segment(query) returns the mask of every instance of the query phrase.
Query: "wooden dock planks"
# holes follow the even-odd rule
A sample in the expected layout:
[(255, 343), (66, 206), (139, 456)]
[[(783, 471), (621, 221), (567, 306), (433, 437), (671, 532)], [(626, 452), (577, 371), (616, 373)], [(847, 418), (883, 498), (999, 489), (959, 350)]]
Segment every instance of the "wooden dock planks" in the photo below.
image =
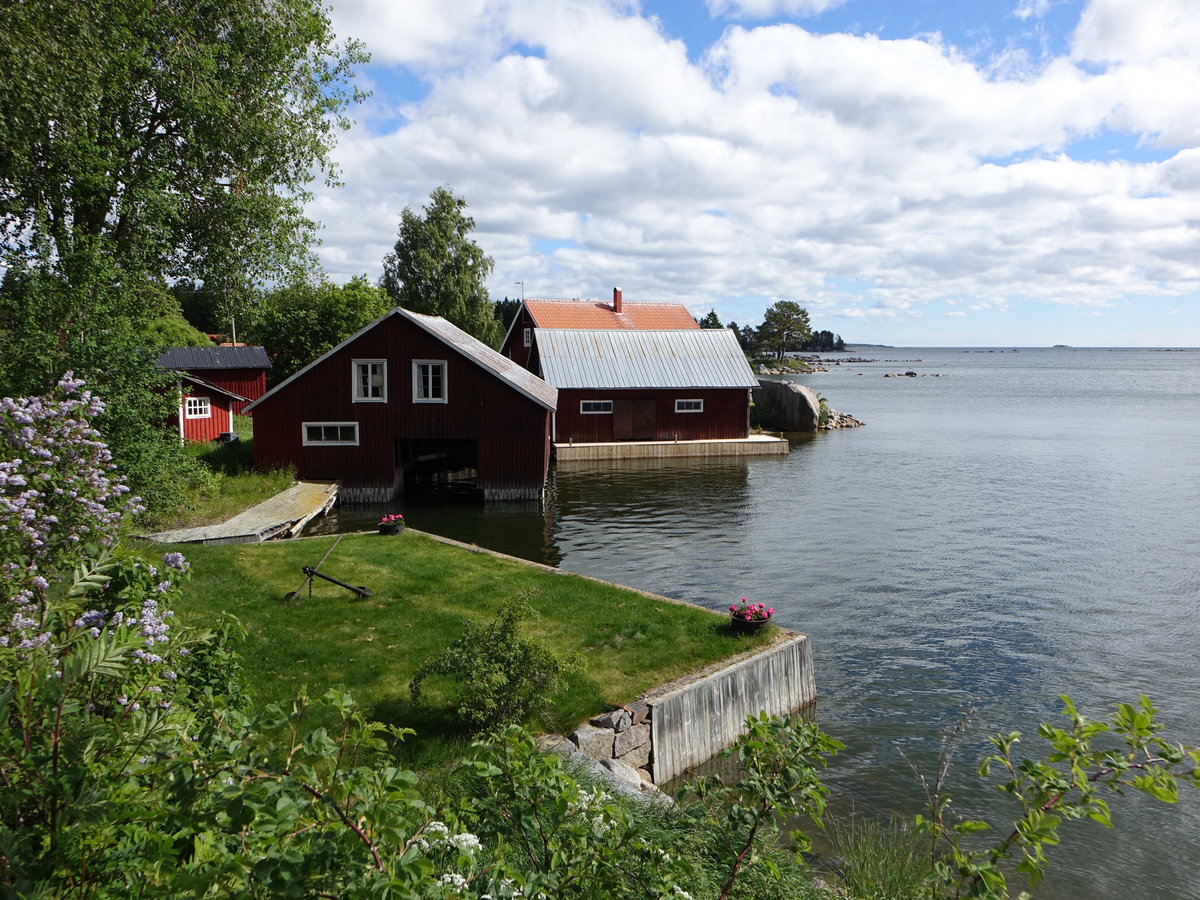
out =
[(220, 544), (260, 542), (274, 538), (295, 536), (312, 518), (329, 510), (336, 501), (340, 481), (303, 481), (223, 523), (149, 534), (144, 537), (158, 542)]

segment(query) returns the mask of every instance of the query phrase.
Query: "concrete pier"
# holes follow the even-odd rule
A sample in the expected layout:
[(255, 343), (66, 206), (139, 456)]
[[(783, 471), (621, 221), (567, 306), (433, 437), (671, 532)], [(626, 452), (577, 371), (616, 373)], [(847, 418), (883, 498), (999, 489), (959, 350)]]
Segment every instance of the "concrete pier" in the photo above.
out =
[(679, 441), (626, 441), (606, 443), (571, 444), (557, 443), (553, 445), (555, 457), (559, 464), (574, 462), (627, 459), (667, 459), (671, 458), (787, 455), (789, 448), (787, 440), (773, 435), (755, 434), (742, 439)]
[(805, 634), (793, 634), (786, 639), (751, 656), (699, 678), (667, 686), (645, 697), (651, 708), (650, 717), (654, 783), (662, 785), (691, 768), (713, 757), (738, 737), (748, 716), (760, 714), (785, 715), (796, 711), (817, 700), (810, 639)]

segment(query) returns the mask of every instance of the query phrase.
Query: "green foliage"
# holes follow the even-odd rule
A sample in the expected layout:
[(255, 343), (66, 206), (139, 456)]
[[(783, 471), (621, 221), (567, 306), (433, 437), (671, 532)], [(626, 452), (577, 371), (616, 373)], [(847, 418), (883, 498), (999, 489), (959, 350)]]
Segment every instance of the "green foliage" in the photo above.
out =
[(879, 821), (853, 815), (848, 819), (831, 819), (826, 825), (826, 833), (840, 862), (837, 873), (849, 896), (858, 900), (920, 900), (928, 895), (926, 884), (929, 868), (921, 840), (909, 824), (899, 820)]
[[(706, 776), (689, 787), (700, 802), (697, 811), (719, 837), (727, 851), (728, 875), (719, 897), (728, 897), (741, 873), (747, 868), (771, 862), (758, 845), (776, 840), (783, 824), (790, 816), (805, 814), (820, 826), (827, 790), (820, 782), (819, 769), (825, 765), (827, 757), (843, 749), (844, 745), (824, 733), (815, 725), (796, 718), (770, 717), (764, 714), (747, 718), (745, 732), (721, 755), (737, 757), (741, 776), (736, 782), (727, 783), (718, 775)], [(809, 847), (808, 838), (797, 830), (790, 835), (798, 851)]]
[(224, 287), (219, 296), (230, 299), (247, 280), (281, 275), (307, 264), (313, 225), (302, 215), (312, 171), (328, 170), (335, 129), (345, 126), (352, 66), (365, 58), (356, 46), (337, 48), (321, 7), (310, 0), (236, 0), (199, 6), (124, 0), (102, 4), (44, 0), (7, 6), (0, 39), (0, 122), (0, 262), (8, 271), (0, 301), (0, 392), (14, 395), (44, 393), (68, 369), (83, 377), (109, 406), (99, 426), (129, 484), (155, 510), (180, 502), (179, 484), (203, 477), (179, 450), (168, 426), (175, 416), (170, 377), (157, 372), (147, 342), (153, 320), (166, 313), (164, 281), (191, 276)]
[(793, 301), (778, 301), (766, 310), (763, 323), (759, 326), (757, 335), (761, 345), (771, 349), (780, 361), (787, 350), (800, 347), (810, 339), (811, 333), (808, 311)]
[(827, 399), (822, 395), (818, 395), (819, 405), (818, 426), (823, 427), (827, 425), (831, 415), (831, 411)]
[(387, 295), (364, 276), (357, 276), (342, 286), (326, 282), (299, 281), (263, 294), (245, 322), (244, 334), (265, 347), (273, 361), (268, 376), (272, 384), (277, 384), (388, 311), (392, 305)]
[(724, 327), (714, 309), (697, 321), (702, 329), (720, 329)]
[(1188, 747), (1162, 738), (1158, 712), (1147, 697), (1141, 696), (1138, 705), (1120, 703), (1107, 721), (1091, 720), (1081, 715), (1069, 697), (1061, 696), (1069, 728), (1040, 724), (1038, 734), (1051, 745), (1044, 759), (1016, 758), (1015, 750), (1022, 737), (1018, 731), (991, 737), (995, 753), (982, 760), (978, 773), (985, 779), (998, 769), (1003, 780), (995, 787), (1015, 800), (1021, 810), (1005, 836), (983, 849), (969, 849), (964, 843), (973, 836), (993, 829), (985, 821), (967, 820), (951, 825), (947, 822), (950, 799), (941, 788), (941, 778), (930, 795), (930, 816), (916, 816), (917, 830), (930, 838), (932, 853), (931, 887), (936, 897), (972, 896), (1001, 900), (1007, 896), (1006, 864), (1016, 858), (1015, 869), (1036, 885), (1044, 876), (1048, 866), (1047, 848), (1060, 843), (1060, 827), (1070, 820), (1090, 819), (1112, 828), (1112, 821), (1107, 796), (1118, 796), (1131, 788), (1167, 803), (1177, 802), (1179, 780), (1200, 787), (1200, 747)]
[(583, 787), (558, 755), (540, 753), (533, 738), (513, 725), (476, 747), (473, 757), (464, 763), (466, 776), (461, 783), (460, 821), (496, 850), (495, 867), (528, 897), (581, 898), (652, 898), (679, 897), (677, 882), (688, 875), (688, 864), (645, 838), (637, 820), (613, 796), (602, 789)]
[(383, 273), (380, 284), (396, 305), (415, 312), (444, 318), (489, 346), (497, 347), (503, 333), (486, 289), (486, 281), (495, 264), (469, 236), (475, 225), (474, 220), (465, 214), (467, 203), (446, 187), (433, 190), (421, 215), (408, 207), (403, 211), (394, 250), (383, 260)]
[(211, 346), (212, 342), (207, 335), (194, 328), (182, 315), (177, 313), (161, 316), (149, 322), (143, 332), (147, 347), (154, 349), (173, 347), (198, 347)]
[(453, 703), (455, 712), (470, 733), (480, 732), (501, 724), (520, 724), (533, 712), (545, 709), (550, 699), (563, 690), (569, 666), (544, 645), (520, 634), (519, 622), (532, 618), (534, 613), (526, 597), (517, 597), (501, 606), (494, 621), (485, 625), (469, 620), (462, 636), (437, 656), (425, 661), (409, 684), (413, 705), (421, 703), (424, 680), (433, 674), (460, 679), (459, 692)]
[(85, 264), (87, 257), (110, 259), (123, 273), (182, 276), (194, 273), (217, 285), (282, 272), (306, 244), (313, 228), (301, 211), (312, 170), (328, 170), (334, 131), (349, 124), (343, 112), (355, 97), (348, 87), (352, 66), (365, 58), (357, 46), (337, 47), (322, 8), (309, 0), (234, 0), (197, 7), (132, 0), (100, 4), (45, 0), (8, 7), (0, 40), (0, 80), (9, 87), (0, 98), (0, 213), (3, 217), (6, 263), (41, 267), (62, 259), (65, 271)]
[(495, 317), (500, 323), (502, 333), (507, 331), (516, 317), (520, 309), (521, 303), (520, 299), (512, 299), (505, 297), (504, 299), (493, 303)]
[(827, 330), (813, 332), (808, 340), (798, 348), (802, 350), (830, 352), (845, 350), (845, 344), (841, 336)]

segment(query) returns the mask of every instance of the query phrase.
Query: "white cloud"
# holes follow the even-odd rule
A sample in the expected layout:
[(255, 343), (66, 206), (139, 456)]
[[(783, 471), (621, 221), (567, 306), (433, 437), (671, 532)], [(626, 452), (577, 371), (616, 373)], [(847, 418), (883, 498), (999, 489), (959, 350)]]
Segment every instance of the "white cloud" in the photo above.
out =
[(812, 16), (841, 5), (846, 0), (704, 0), (711, 16), (744, 19), (766, 19), (781, 15), (790, 16)]
[(1023, 21), (1033, 18), (1040, 18), (1044, 16), (1053, 4), (1053, 0), (1021, 0), (1012, 14), (1017, 18)]
[[(1149, 35), (1121, 34), (1122, 4), (1099, 0), (1084, 10), (1069, 57), (1035, 67), (1019, 60), (985, 69), (936, 38), (901, 40), (814, 33), (793, 25), (730, 28), (702, 58), (623, 5), (589, 1), (460, 2), (457, 15), (432, 4), (416, 3), (408, 32), (398, 36), (399, 17), (361, 0), (339, 3), (333, 15), (386, 47), (383, 58), (422, 71), (430, 92), (379, 135), (360, 127), (338, 149), (347, 187), (319, 191), (310, 213), (327, 224), (322, 259), (336, 277), (378, 272), (404, 205), (420, 205), (435, 186), (446, 184), (468, 200), (482, 247), (497, 259), (493, 293), (515, 295), (512, 281), (525, 280), (527, 296), (604, 296), (618, 283), (631, 299), (675, 297), (704, 312), (734, 298), (801, 299), (815, 316), (898, 321), (920, 316), (936, 300), (1001, 307), (1012, 297), (1098, 310), (1125, 294), (1184, 294), (1200, 288), (1200, 107), (1187, 88), (1198, 82), (1200, 44), (1161, 35), (1170, 52), (1160, 59), (1145, 50)], [(1165, 162), (1080, 162), (1068, 156), (1073, 139), (1119, 128), (1173, 153)], [(1179, 25), (1181, 5), (1149, 0), (1150, 18), (1161, 30)], [(830, 278), (870, 283), (865, 295), (830, 287)], [(380, 97), (381, 117), (395, 114)]]

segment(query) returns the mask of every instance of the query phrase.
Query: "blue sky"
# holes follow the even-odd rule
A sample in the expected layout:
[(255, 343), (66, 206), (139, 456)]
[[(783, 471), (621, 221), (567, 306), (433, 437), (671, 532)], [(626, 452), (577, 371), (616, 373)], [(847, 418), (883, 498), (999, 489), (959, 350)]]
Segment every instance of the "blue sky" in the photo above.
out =
[(1200, 47), (1200, 19), (1191, 0), (992, 0), (981, 2), (825, 0), (510, 0), (333, 0), (332, 19), (339, 34), (363, 40), (374, 55), (360, 79), (375, 92), (338, 148), (344, 187), (318, 190), (309, 212), (324, 224), (322, 261), (330, 277), (377, 276), (402, 212), (444, 184), (466, 199), (476, 223), (475, 239), (495, 261), (492, 296), (527, 296), (605, 298), (619, 285), (629, 299), (671, 299), (743, 324), (756, 324), (769, 304), (784, 298), (805, 304), (815, 324), (855, 341), (904, 345), (1200, 346)]

